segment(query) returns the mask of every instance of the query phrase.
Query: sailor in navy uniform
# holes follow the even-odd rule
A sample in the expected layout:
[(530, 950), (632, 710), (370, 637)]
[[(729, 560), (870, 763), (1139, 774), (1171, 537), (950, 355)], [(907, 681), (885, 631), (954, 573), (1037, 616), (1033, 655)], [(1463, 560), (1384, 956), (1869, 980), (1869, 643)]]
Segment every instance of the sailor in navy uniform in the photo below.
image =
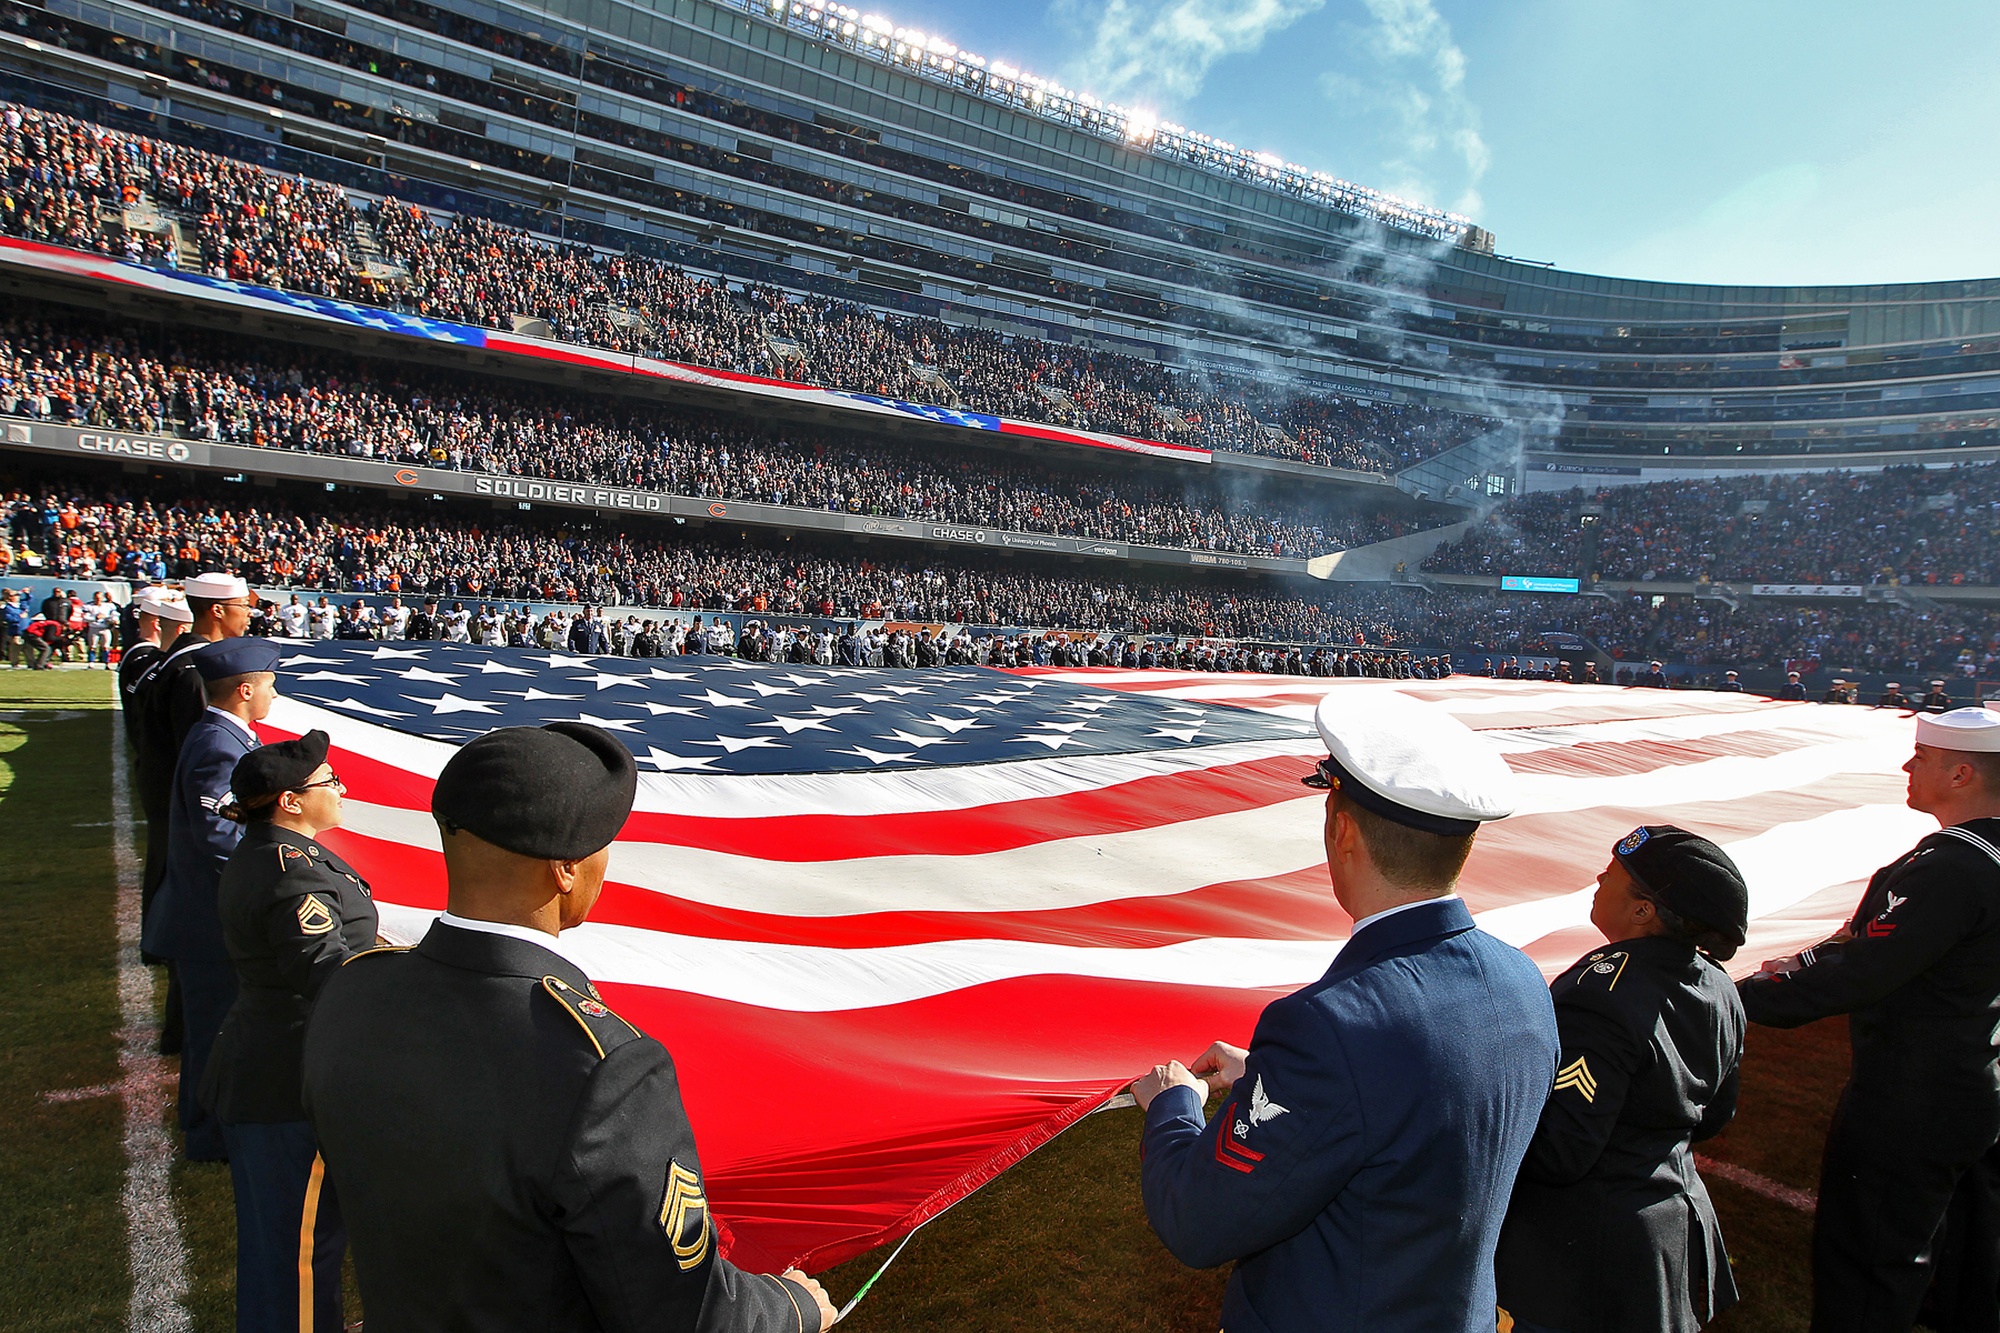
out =
[(152, 665), (164, 656), (163, 639), (191, 622), (192, 616), (184, 602), (168, 596), (163, 589), (147, 588), (135, 595), (128, 607), (132, 614), (133, 625), (131, 636), (121, 654), (118, 672), (121, 713), (128, 741), (136, 747), (140, 742), (137, 694), (138, 683)]
[[(1874, 875), (1846, 927), (1831, 939), (1791, 957), (1768, 961), (1738, 988), (1751, 1022), (1789, 1029), (1834, 1014), (1849, 1014), (1852, 1069), (1828, 1131), (1814, 1222), (1812, 1330), (1908, 1330), (1933, 1286), (1926, 1325), (1947, 1332), (2000, 1327), (2000, 1240), (1993, 1231), (2000, 1209), (1993, 1182), (2000, 1173), (2000, 1068), (1996, 1068), (1996, 1014), (2000, 1014), (2000, 714), (1970, 707), (1916, 719), (1914, 755), (1906, 764), (1909, 806), (1937, 819), (1943, 827)], [(1949, 1205), (1954, 1225), (1941, 1232)]]
[(215, 1043), (201, 1091), (205, 1105), (218, 1117), (230, 1160), (237, 1221), (236, 1293), (238, 1333), (285, 1327), (334, 1333), (342, 1329), (341, 1264), (346, 1245), (335, 1194), (318, 1167), (316, 1142), (301, 1101), (303, 1039), (307, 1013), (320, 988), (346, 958), (375, 944), (378, 918), (368, 883), (316, 838), (342, 822), (342, 784), (327, 762), (328, 734), (317, 730), (249, 752), (237, 762), (231, 781), (233, 803), (223, 811), (244, 826), (243, 836), (220, 877), (219, 907), (226, 943), (238, 980), (237, 996)]
[(167, 869), (162, 887), (145, 918), (142, 934), (144, 950), (173, 962), (180, 982), (182, 1037), (178, 1114), (189, 1160), (218, 1161), (227, 1159), (219, 1123), (203, 1106), (198, 1095), (211, 1046), (235, 998), (236, 984), (217, 907), (220, 876), (241, 837), (241, 826), (223, 815), (236, 762), (260, 744), (251, 726), (267, 715), (276, 697), (274, 670), (281, 651), (267, 640), (230, 638), (205, 645), (189, 657), (204, 684), (207, 707), (188, 732), (173, 775), (167, 811)]
[[(1549, 994), (1536, 967), (1519, 951), (1479, 931), (1453, 888), (1480, 823), (1511, 812), (1513, 778), (1496, 751), (1446, 713), (1413, 700), (1338, 692), (1324, 698), (1315, 719), (1330, 754), (1305, 781), (1328, 791), (1324, 839), (1334, 894), (1357, 924), (1324, 978), (1264, 1009), (1247, 1051), (1219, 1041), (1189, 1067), (1160, 1065), (1132, 1088), (1146, 1115), (1142, 1188), (1148, 1218), (1171, 1252), (1200, 1268), (1237, 1261), (1223, 1298), (1222, 1325), (1232, 1333), (1447, 1331), (1490, 1333), (1497, 1319), (1493, 1258), (1510, 1190), (1555, 1076), (1558, 1038)], [(1225, 1097), (1216, 1116), (1204, 1121), (1204, 1078)]]
[(1608, 942), (1578, 960), (1551, 985), (1562, 1047), (1556, 1080), (1513, 1192), (1497, 1255), (1498, 1295), (1516, 1333), (1626, 1333), (1631, 1330), (1690, 1333), (1735, 1303), (1737, 1294), (1714, 1209), (1694, 1165), (1690, 1146), (1720, 1132), (1733, 1117), (1746, 1018), (1733, 983), (1717, 963), (1733, 956), (1747, 932), (1748, 891), (1739, 870), (1717, 844), (1672, 825), (1638, 827), (1615, 845), (1592, 904), (1591, 921)]
[(612, 843), (634, 803), (637, 764), (619, 739), (587, 723), (499, 729), (467, 744), (445, 764), (432, 793), (444, 856), (449, 906), (413, 950), (375, 950), (351, 957), (325, 985), (307, 1026), (304, 1101), (343, 1207), (369, 1324), (398, 1329), (683, 1330), (804, 1333), (829, 1327), (834, 1313), (817, 1283), (796, 1270), (774, 1276), (741, 1271), (719, 1255), (699, 1160), (668, 1051), (603, 1005), (561, 931), (584, 922), (602, 886)]

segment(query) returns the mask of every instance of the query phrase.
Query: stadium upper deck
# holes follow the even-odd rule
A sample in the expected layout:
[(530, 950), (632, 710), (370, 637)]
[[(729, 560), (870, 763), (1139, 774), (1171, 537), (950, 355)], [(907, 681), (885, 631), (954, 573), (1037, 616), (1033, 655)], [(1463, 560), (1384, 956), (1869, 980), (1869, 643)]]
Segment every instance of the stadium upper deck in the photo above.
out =
[[(1498, 258), (1491, 237), (1469, 223), (1113, 109), (851, 10), (763, 0), (356, 1), (0, 0), (0, 88), (7, 96), (349, 185), (613, 248), (636, 248), (739, 280), (836, 295), (967, 325), (1155, 357), (1168, 365), (1239, 365), (1357, 395), (1474, 411), (1520, 422), (1535, 458), (1579, 454), (1705, 455), (2000, 447), (2000, 280), (1857, 288), (1721, 288), (1608, 279)], [(1497, 454), (1422, 465), (1496, 492)]]

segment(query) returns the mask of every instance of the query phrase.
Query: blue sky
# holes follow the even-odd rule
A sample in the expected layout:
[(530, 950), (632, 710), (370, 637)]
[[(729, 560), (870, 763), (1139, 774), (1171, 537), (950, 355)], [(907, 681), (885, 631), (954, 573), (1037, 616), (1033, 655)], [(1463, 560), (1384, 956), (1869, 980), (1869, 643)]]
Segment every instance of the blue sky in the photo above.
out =
[(2000, 276), (2000, 4), (1934, 0), (1902, 6), (1832, 0), (1680, 0), (1139, 0), (884, 0), (883, 16), (943, 35), (962, 47), (1254, 149), (1465, 214), (1496, 233), (1501, 253), (1619, 276), (1721, 283), (1864, 283)]

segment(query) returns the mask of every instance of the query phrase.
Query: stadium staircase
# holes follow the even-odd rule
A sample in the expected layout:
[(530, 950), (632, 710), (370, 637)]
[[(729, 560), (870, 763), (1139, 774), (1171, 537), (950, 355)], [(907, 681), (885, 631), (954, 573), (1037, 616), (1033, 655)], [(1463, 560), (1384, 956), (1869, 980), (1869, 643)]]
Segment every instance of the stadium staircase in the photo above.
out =
[(1308, 571), (1313, 577), (1341, 582), (1384, 582), (1421, 587), (1434, 592), (1439, 591), (1445, 582), (1421, 571), (1422, 562), (1439, 544), (1456, 540), (1473, 526), (1470, 520), (1382, 541), (1315, 558), (1308, 562)]
[(1082, 415), (1074, 401), (1062, 390), (1039, 382), (1034, 385), (1035, 393), (1063, 413), (1073, 419)]
[(958, 409), (964, 406), (963, 400), (948, 380), (936, 367), (910, 359), (907, 364), (914, 378), (934, 390), (943, 405)]
[(360, 275), (399, 290), (407, 287), (409, 272), (407, 266), (390, 259), (382, 250), (372, 222), (357, 209), (354, 217), (353, 234), (354, 271)]
[(1523, 440), (1520, 426), (1508, 423), (1396, 473), (1397, 487), (1419, 498), (1470, 507), (1497, 502), (1517, 489)]
[(1902, 585), (1886, 585), (1882, 599), (1924, 615), (1944, 614), (1946, 609), (1940, 602), (1910, 587)]

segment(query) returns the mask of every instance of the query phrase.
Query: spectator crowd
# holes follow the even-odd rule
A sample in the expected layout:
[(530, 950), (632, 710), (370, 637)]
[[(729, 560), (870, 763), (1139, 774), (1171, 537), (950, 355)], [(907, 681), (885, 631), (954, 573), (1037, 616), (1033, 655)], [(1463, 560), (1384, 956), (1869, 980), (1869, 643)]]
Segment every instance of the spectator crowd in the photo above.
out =
[(336, 185), (267, 173), (252, 165), (12, 104), (0, 103), (0, 232), (151, 263), (178, 263), (171, 223), (191, 231), (203, 272), (495, 328), (540, 327), (565, 340), (908, 400), (1208, 447), (1262, 453), (1376, 472), (1404, 467), (1494, 428), (1492, 419), (1412, 405), (1344, 397), (1321, 389), (975, 329), (767, 287), (734, 291), (662, 261), (556, 242), (483, 219), (439, 215), (393, 200), (357, 202)]
[[(300, 611), (269, 607), (272, 625), (303, 614), (303, 636), (382, 632), (381, 609), (394, 601), (470, 638), (509, 641), (505, 609), (526, 602), (633, 609), (641, 618), (613, 650), (634, 652), (649, 608), (662, 653), (702, 612), (736, 612), (780, 628), (795, 620), (861, 620), (937, 626), (1028, 627), (1086, 638), (1233, 640), (1300, 646), (1308, 670), (1313, 646), (1551, 656), (1565, 635), (1578, 635), (1628, 663), (1658, 658), (1693, 669), (1766, 666), (1989, 675), (2000, 667), (2000, 616), (1980, 609), (1826, 600), (1807, 603), (1756, 598), (1740, 607), (1683, 596), (1550, 597), (1357, 585), (1300, 584), (1221, 576), (1119, 581), (1078, 568), (1054, 569), (1024, 561), (996, 569), (970, 554), (878, 559), (804, 541), (670, 541), (597, 523), (524, 515), (517, 521), (356, 500), (337, 511), (234, 496), (177, 494), (148, 487), (118, 495), (46, 482), (7, 492), (0, 571), (63, 582), (101, 578), (173, 579), (211, 568), (237, 569), (259, 588), (305, 590)], [(361, 596), (361, 609), (312, 602), (312, 591)]]
[(1601, 579), (1676, 582), (1724, 581), (1781, 584), (1954, 586), (2000, 584), (2000, 464), (1957, 464), (1947, 468), (1891, 467), (1871, 472), (1839, 471), (1660, 482), (1531, 494), (1507, 501), (1462, 538), (1426, 559), (1424, 568), (1442, 573), (1594, 574)]
[(984, 449), (951, 450), (890, 442), (850, 432), (805, 427), (777, 432), (749, 428), (747, 418), (700, 413), (262, 344), (231, 336), (115, 329), (62, 310), (17, 307), (0, 321), (0, 414), (261, 447), (294, 449), (426, 466), (658, 490), (702, 497), (1215, 551), (1303, 557), (1401, 534), (1403, 522), (1387, 514), (1266, 494), (1232, 495), (1210, 480), (1156, 480), (1118, 458), (1109, 470), (1068, 470)]

